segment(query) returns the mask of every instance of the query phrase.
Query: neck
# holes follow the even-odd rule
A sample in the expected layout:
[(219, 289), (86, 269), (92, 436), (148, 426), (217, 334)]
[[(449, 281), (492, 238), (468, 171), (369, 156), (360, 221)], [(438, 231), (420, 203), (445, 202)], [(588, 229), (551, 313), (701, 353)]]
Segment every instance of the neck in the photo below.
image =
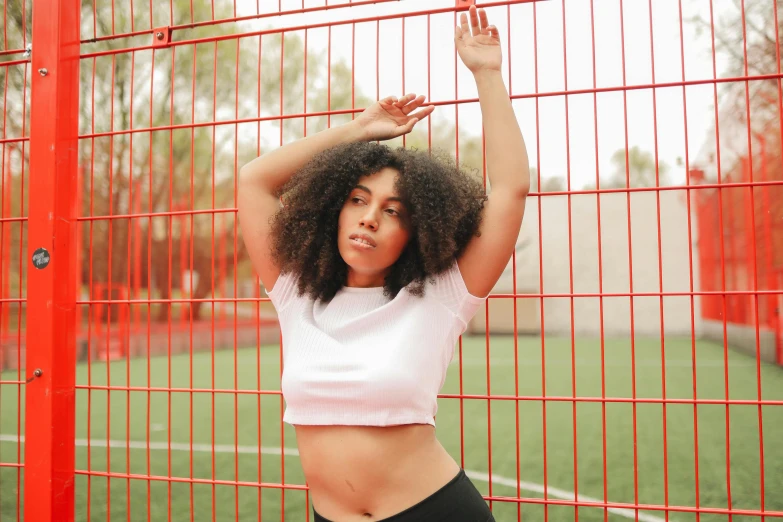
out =
[(372, 288), (383, 287), (385, 282), (386, 272), (371, 274), (361, 274), (349, 269), (346, 285), (347, 287), (364, 288)]

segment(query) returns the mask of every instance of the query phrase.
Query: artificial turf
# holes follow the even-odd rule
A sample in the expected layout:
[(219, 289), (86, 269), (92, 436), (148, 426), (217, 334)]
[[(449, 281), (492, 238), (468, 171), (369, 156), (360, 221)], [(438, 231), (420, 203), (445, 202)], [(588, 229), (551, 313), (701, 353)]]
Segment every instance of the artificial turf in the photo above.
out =
[[(635, 339), (606, 339), (603, 346), (599, 339), (545, 337), (517, 337), (518, 380), (514, 371), (515, 338), (492, 335), (488, 349), (484, 337), (463, 337), (461, 357), (458, 347), (441, 394), (520, 396), (523, 400), (439, 398), (437, 437), (483, 494), (512, 500), (491, 502), (497, 521), (518, 520), (518, 505), (523, 520), (571, 521), (634, 520), (634, 511), (606, 511), (601, 507), (573, 507), (575, 489), (582, 501), (677, 506), (692, 510), (699, 507), (727, 509), (730, 495), (732, 509), (762, 510), (759, 419), (763, 420), (764, 510), (783, 512), (783, 405), (721, 404), (720, 400), (758, 400), (783, 401), (783, 368), (764, 363), (711, 342), (683, 338)], [(281, 457), (280, 447), (296, 450), (294, 428), (281, 422), (279, 345), (214, 352), (115, 361), (110, 363), (78, 364), (76, 384), (114, 387), (193, 388), (198, 392), (76, 390), (76, 519), (104, 520), (284, 520), (304, 521), (307, 503), (305, 490), (281, 488), (280, 484), (304, 486), (305, 482), (295, 450)], [(17, 462), (17, 423), (24, 429), (24, 411), (19, 413), (17, 384), (0, 386), (0, 462)], [(0, 469), (0, 520), (17, 520), (18, 476), (25, 472), (6, 466)], [(696, 513), (681, 510), (668, 512), (668, 521), (697, 520)], [(665, 511), (642, 510), (640, 520), (667, 520)], [(701, 513), (698, 519), (705, 522), (731, 520), (726, 514)], [(697, 399), (719, 401), (693, 407), (694, 388)], [(760, 516), (734, 516), (731, 521), (761, 520)], [(516, 502), (518, 469), (522, 494), (523, 503)], [(149, 481), (133, 475), (180, 478)], [(250, 391), (246, 393), (210, 393), (212, 389)], [(223, 484), (189, 483), (190, 477)], [(544, 483), (547, 497), (558, 502), (544, 507)], [(108, 479), (100, 475), (108, 470), (121, 477)], [(665, 384), (665, 398), (683, 401), (662, 405)], [(16, 372), (8, 372), (1, 379), (16, 380)], [(574, 396), (586, 399), (577, 402), (565, 400)], [(695, 349), (695, 386), (692, 360)], [(603, 395), (610, 401), (591, 400)]]

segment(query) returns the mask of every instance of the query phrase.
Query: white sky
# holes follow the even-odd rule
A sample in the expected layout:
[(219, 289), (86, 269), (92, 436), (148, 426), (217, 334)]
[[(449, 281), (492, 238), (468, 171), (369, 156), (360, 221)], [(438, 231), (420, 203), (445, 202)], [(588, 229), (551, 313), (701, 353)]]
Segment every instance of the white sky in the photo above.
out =
[[(538, 53), (538, 92), (591, 89), (594, 83), (590, 4), (594, 4), (596, 87), (613, 88), (623, 85), (619, 0), (552, 0), (536, 2), (537, 42), (533, 39), (533, 3), (487, 8), (490, 22), (499, 27), (503, 46), (503, 76), (513, 95), (530, 95), (536, 91), (534, 57)], [(380, 22), (380, 67), (376, 62), (376, 22), (357, 24), (355, 46), (350, 24), (334, 26), (331, 31), (332, 64), (341, 60), (350, 66), (352, 52), (355, 48), (357, 89), (373, 98), (376, 93), (376, 73), (380, 83), (379, 97), (415, 92), (435, 102), (478, 97), (473, 77), (456, 56), (453, 41), (454, 13), (444, 13), (430, 16), (431, 45), (427, 54), (427, 16), (404, 17), (405, 33), (403, 86), (402, 18)], [(626, 144), (622, 91), (597, 94), (598, 135), (596, 140), (592, 94), (569, 95), (567, 128), (564, 95), (539, 98), (538, 131), (534, 98), (515, 100), (513, 105), (524, 136), (532, 166), (539, 166), (542, 177), (564, 176), (570, 172), (572, 190), (595, 181), (596, 163), (603, 179), (611, 175), (611, 155)], [(626, 85), (653, 84), (650, 25), (653, 29), (656, 83), (682, 81), (679, 0), (652, 0), (652, 25), (647, 0), (624, 0), (625, 58)], [(453, 7), (455, 0), (403, 0), (380, 4), (336, 9), (303, 15), (284, 15), (242, 22), (241, 33), (279, 27), (291, 27)], [(678, 184), (685, 182), (686, 141), (682, 87), (657, 88), (657, 150), (659, 159), (668, 165), (671, 182)], [(733, 0), (683, 0), (685, 80), (710, 79), (713, 75), (710, 33), (698, 35), (689, 19), (696, 13), (708, 18), (712, 2), (716, 20), (734, 13)], [(700, 150), (712, 137), (714, 117), (712, 84), (687, 87), (688, 152), (691, 165), (695, 164)], [(627, 144), (654, 153), (656, 145), (653, 112), (653, 89), (627, 91)], [(478, 103), (458, 105), (460, 138), (481, 134), (481, 115)], [(277, 12), (277, 0), (237, 0), (238, 16), (256, 14), (257, 2), (268, 12)], [(322, 28), (307, 31), (310, 51), (327, 49), (329, 30)], [(455, 106), (437, 107), (432, 123), (455, 123)], [(348, 4), (350, 0), (304, 0), (305, 7)], [(302, 8), (303, 0), (281, 0), (282, 11)], [(271, 143), (277, 143), (277, 127), (262, 126)], [(718, 56), (717, 75), (722, 76), (726, 66)], [(427, 126), (422, 122), (414, 132), (426, 136)], [(746, 0), (767, 5), (773, 0)], [(563, 19), (567, 28), (564, 53)], [(564, 57), (567, 61), (567, 86), (564, 71)], [(224, 4), (233, 0), (214, 0)]]
[[(596, 147), (592, 93), (568, 97), (568, 148), (566, 142), (565, 97), (559, 96), (539, 99), (539, 129), (537, 134), (534, 99), (515, 100), (514, 108), (525, 138), (532, 167), (539, 163), (542, 177), (566, 176), (570, 160), (571, 185), (575, 189), (595, 180), (596, 150), (602, 178), (611, 174), (611, 153), (626, 147), (622, 91), (597, 95), (598, 138)], [(565, 0), (566, 54), (563, 39), (563, 1), (537, 2), (538, 92), (565, 91), (564, 55), (567, 59), (567, 90), (593, 88), (593, 67), (589, 0)], [(427, 80), (427, 16), (405, 18), (405, 92), (430, 93), (429, 101), (451, 100), (455, 98), (453, 29), (453, 13), (431, 15), (430, 86)], [(509, 87), (508, 38), (511, 44), (511, 94), (535, 93), (533, 22), (532, 3), (487, 8), (489, 20), (500, 28), (504, 62), (503, 75)], [(657, 89), (657, 133), (659, 158), (670, 166), (669, 176), (676, 185), (685, 181), (685, 132), (682, 87)], [(594, 0), (596, 75), (597, 88), (623, 86), (619, 0)], [(305, 15), (288, 15), (246, 22), (242, 31), (248, 31), (413, 12), (454, 6), (453, 0), (405, 0), (384, 4), (347, 8)], [(678, 0), (654, 0), (652, 16), (656, 83), (681, 81), (682, 75)], [(626, 85), (653, 83), (648, 2), (642, 0), (624, 1)], [(683, 25), (686, 81), (713, 77), (709, 33), (698, 36), (687, 19), (698, 11), (709, 16), (708, 0), (683, 0)], [(402, 18), (380, 23), (380, 97), (403, 94), (402, 61)], [(689, 159), (693, 163), (714, 122), (712, 84), (687, 87)], [(628, 91), (628, 145), (655, 152), (652, 89)], [(376, 23), (356, 24), (356, 87), (374, 97), (376, 90)], [(332, 64), (342, 58), (350, 66), (352, 45), (351, 24), (331, 28)], [(459, 105), (460, 136), (481, 134), (481, 117), (478, 103)], [(471, 73), (458, 61), (458, 94), (460, 99), (478, 97)], [(328, 29), (309, 30), (310, 49), (326, 49)], [(454, 107), (438, 107), (433, 122), (443, 119), (454, 121)], [(238, 0), (239, 14), (253, 14), (256, 9), (256, 0)], [(714, 0), (716, 17), (732, 8), (727, 0)], [(301, 8), (302, 0), (283, 0), (282, 10)], [(305, 8), (324, 4), (324, 0), (305, 0)], [(268, 9), (277, 11), (277, 2), (267, 2)], [(717, 67), (719, 77), (724, 69), (720, 60)], [(329, 5), (349, 2), (330, 0)], [(507, 14), (510, 10), (510, 34)]]

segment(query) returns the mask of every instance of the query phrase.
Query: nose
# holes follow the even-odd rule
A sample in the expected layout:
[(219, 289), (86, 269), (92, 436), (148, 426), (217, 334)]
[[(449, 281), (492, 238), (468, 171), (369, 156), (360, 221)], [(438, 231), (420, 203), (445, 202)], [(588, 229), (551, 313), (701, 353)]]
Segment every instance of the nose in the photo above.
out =
[(373, 230), (377, 230), (378, 226), (377, 220), (375, 216), (374, 210), (368, 208), (367, 212), (363, 215), (360, 221), (361, 226), (365, 226), (370, 228)]

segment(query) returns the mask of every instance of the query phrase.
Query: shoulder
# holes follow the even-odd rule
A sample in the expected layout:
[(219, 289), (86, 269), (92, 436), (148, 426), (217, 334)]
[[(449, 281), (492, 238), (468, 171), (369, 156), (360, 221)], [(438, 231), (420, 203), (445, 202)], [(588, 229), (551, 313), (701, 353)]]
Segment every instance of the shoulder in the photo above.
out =
[(467, 287), (459, 265), (455, 258), (452, 263), (445, 269), (429, 277), (427, 285), (427, 292), (430, 292), (435, 297), (442, 300), (450, 300), (460, 302), (466, 301), (483, 302), (486, 298), (472, 295)]
[(289, 306), (291, 302), (299, 298), (298, 291), (298, 281), (299, 279), (295, 273), (289, 271), (280, 273), (272, 288), (264, 289), (271, 302), (279, 313)]

